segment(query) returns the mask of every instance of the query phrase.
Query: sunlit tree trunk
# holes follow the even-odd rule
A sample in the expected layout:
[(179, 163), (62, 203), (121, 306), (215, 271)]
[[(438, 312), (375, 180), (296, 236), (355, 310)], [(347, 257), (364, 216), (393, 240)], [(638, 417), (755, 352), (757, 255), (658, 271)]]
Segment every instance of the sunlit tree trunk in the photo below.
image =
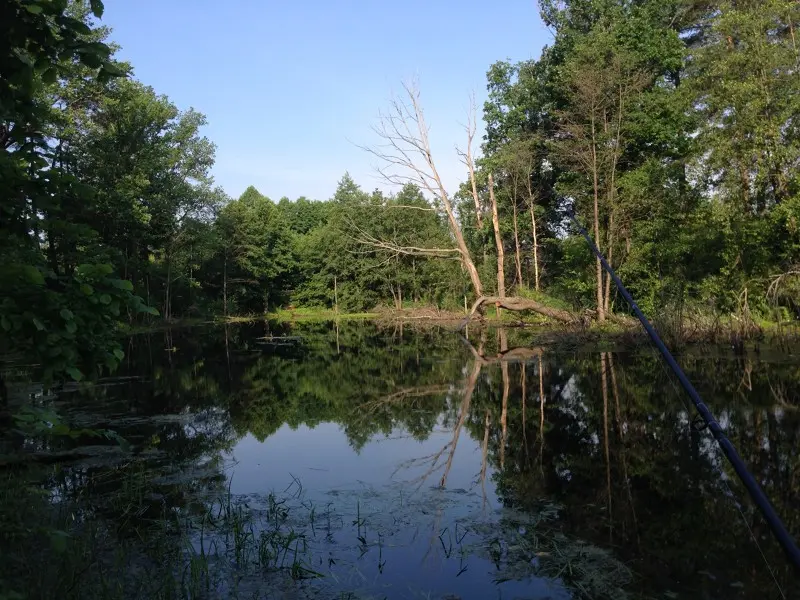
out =
[(515, 247), (515, 260), (517, 284), (519, 285), (523, 285), (521, 261), (521, 255), (518, 231), (518, 210), (515, 196), (512, 202), (513, 214), (513, 224)]
[(538, 292), (540, 288), (539, 268), (538, 249), (537, 228), (534, 210), (534, 204), (533, 199), (531, 196), (530, 205), (531, 227), (532, 232), (533, 250), (534, 274), (534, 280), (535, 288)]
[[(599, 168), (597, 155), (596, 125), (594, 112), (591, 113), (591, 147), (592, 167), (593, 189), (593, 225), (594, 241), (600, 249), (600, 226), (599, 203)], [(605, 320), (603, 285), (603, 271), (600, 259), (596, 256), (596, 297), (598, 317), (599, 322)]]
[(494, 192), (494, 182), (491, 172), (488, 176), (488, 183), (490, 200), (492, 211), (492, 219), (496, 246), (497, 258), (497, 296), (503, 299), (506, 295), (505, 287), (504, 264), (504, 252), (503, 243), (500, 230), (498, 212), (496, 198)]

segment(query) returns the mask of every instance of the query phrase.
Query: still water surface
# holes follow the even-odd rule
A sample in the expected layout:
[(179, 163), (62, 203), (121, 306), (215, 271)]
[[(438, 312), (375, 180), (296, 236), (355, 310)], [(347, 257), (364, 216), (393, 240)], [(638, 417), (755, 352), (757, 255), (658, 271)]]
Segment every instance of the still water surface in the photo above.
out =
[[(797, 598), (797, 580), (707, 433), (692, 426), (692, 414), (656, 355), (647, 349), (624, 352), (570, 351), (531, 346), (526, 330), (469, 332), (468, 339), (448, 331), (403, 329), (358, 322), (340, 324), (250, 325), (178, 329), (130, 338), (125, 373), (98, 385), (64, 391), (55, 401), (76, 425), (116, 429), (135, 446), (139, 460), (120, 462), (103, 455), (68, 468), (52, 485), (64, 495), (77, 494), (93, 503), (95, 518), (122, 519), (112, 499), (135, 484), (139, 519), (158, 519), (167, 512), (193, 524), (188, 536), (191, 553), (218, 554), (210, 569), (219, 575), (204, 594), (286, 598)], [(776, 351), (737, 357), (722, 349), (688, 352), (678, 357), (794, 534), (800, 534), (800, 358)], [(236, 545), (234, 532), (210, 534), (201, 516), (215, 500), (247, 517), (249, 535), (278, 556), (258, 563), (258, 544)], [(284, 549), (271, 537), (279, 529)]]

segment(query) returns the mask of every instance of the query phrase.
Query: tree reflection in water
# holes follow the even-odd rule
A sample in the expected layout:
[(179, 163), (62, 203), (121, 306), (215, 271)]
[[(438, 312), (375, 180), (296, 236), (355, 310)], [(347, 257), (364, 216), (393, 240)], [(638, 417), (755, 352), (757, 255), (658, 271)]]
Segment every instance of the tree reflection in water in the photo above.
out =
[[(337, 423), (356, 454), (377, 441), (404, 431), (418, 443), (444, 433), (443, 444), (428, 454), (398, 459), (393, 476), (409, 473), (406, 491), (447, 488), (457, 461), (468, 460), (483, 511), (489, 511), (495, 497), (504, 509), (473, 551), (496, 563), (495, 579), (524, 577), (532, 572), (562, 580), (583, 596), (763, 598), (765, 593), (780, 597), (766, 561), (787, 598), (798, 587), (791, 570), (708, 434), (692, 426), (692, 415), (654, 352), (564, 352), (555, 347), (529, 348), (525, 330), (483, 330), (469, 339), (438, 329), (383, 328), (367, 323), (303, 323), (291, 327), (266, 324), (186, 329), (131, 338), (126, 371), (115, 383), (63, 394), (58, 402), (75, 419), (120, 430), (160, 473), (148, 479), (142, 500), (178, 508), (202, 505), (202, 497), (225, 490), (229, 458), (245, 435), (264, 443), (282, 429)], [(729, 356), (725, 351), (687, 352), (679, 359), (793, 533), (800, 534), (800, 364)], [(111, 502), (131, 480), (130, 462), (65, 469), (52, 483), (65, 496), (82, 496), (109, 519), (128, 519), (130, 511)], [(616, 581), (625, 588), (604, 588), (595, 580), (601, 571), (612, 579), (618, 569)], [(476, 451), (471, 455), (458, 453), (465, 444)]]

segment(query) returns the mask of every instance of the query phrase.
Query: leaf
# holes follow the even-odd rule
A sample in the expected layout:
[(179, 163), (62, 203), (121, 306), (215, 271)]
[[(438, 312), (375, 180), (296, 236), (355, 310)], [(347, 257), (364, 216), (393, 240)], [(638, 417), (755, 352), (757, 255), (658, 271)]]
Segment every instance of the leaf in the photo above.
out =
[(3, 330), (8, 331), (12, 330), (11, 329), (11, 323), (7, 318), (6, 316), (2, 316), (1, 318), (0, 316), (0, 326)]
[(102, 294), (99, 298), (100, 303), (107, 305), (111, 303), (111, 296), (107, 294)]
[(105, 437), (110, 440), (116, 441), (119, 445), (122, 450), (126, 452), (130, 451), (132, 445), (126, 439), (115, 432), (110, 430), (107, 430), (102, 432)]
[(62, 16), (56, 20), (66, 28), (73, 30), (76, 33), (80, 35), (87, 35), (91, 34), (91, 28), (87, 24), (80, 20), (72, 17)]
[(102, 71), (110, 77), (125, 77), (129, 75), (129, 69), (123, 66), (120, 66), (120, 63), (110, 63), (112, 62), (104, 64)]
[(91, 10), (95, 17), (102, 18), (104, 10), (104, 6), (102, 0), (90, 0), (90, 4)]
[(38, 331), (42, 331), (46, 329), (44, 324), (37, 318), (34, 317), (32, 320), (34, 324)]
[(70, 321), (66, 324), (65, 328), (68, 333), (73, 334), (77, 331), (77, 325), (74, 321)]
[(103, 65), (103, 61), (101, 57), (93, 53), (80, 53), (80, 59), (81, 63), (91, 68), (99, 68)]
[(74, 381), (79, 382), (83, 380), (84, 376), (81, 371), (74, 367), (69, 367), (64, 370)]
[(122, 350), (117, 348), (113, 350), (113, 353), (116, 358), (120, 361), (124, 359), (125, 354)]
[(34, 14), (41, 14), (43, 10), (43, 6), (36, 4), (28, 4), (27, 6), (26, 4), (26, 9), (29, 13)]
[(14, 53), (20, 61), (29, 67), (34, 67), (34, 61), (30, 55), (26, 51), (19, 49), (14, 49)]
[(43, 81), (48, 84), (55, 84), (58, 78), (58, 72), (54, 67), (49, 68), (43, 73), (42, 78)]
[(153, 307), (146, 306), (143, 310), (143, 312), (155, 316), (159, 316), (160, 314), (158, 310)]
[(129, 291), (133, 291), (134, 287), (132, 283), (128, 280), (120, 279), (112, 279), (111, 282), (112, 286), (118, 289)]
[(68, 321), (73, 319), (74, 317), (73, 313), (68, 309), (66, 308), (62, 308), (60, 312), (61, 317), (65, 320)]
[(67, 546), (67, 539), (69, 538), (69, 534), (66, 532), (58, 530), (50, 531), (50, 538), (52, 549), (59, 553), (63, 553), (66, 552)]
[(84, 283), (80, 285), (80, 289), (86, 296), (90, 296), (92, 295), (94, 291), (92, 286), (88, 284)]
[(37, 285), (44, 285), (45, 282), (44, 277), (40, 270), (35, 267), (31, 265), (26, 265), (24, 269), (25, 276), (28, 282)]

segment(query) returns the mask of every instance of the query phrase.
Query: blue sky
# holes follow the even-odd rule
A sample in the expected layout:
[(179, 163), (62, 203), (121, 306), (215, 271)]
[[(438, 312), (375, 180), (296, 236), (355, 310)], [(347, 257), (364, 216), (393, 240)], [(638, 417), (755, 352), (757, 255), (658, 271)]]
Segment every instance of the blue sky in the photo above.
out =
[(283, 196), (325, 199), (333, 194), (337, 182), (347, 170), (364, 189), (385, 188), (374, 171), (375, 159), (356, 146), (376, 142), (371, 127), (403, 80), (417, 77), (431, 134), (434, 156), (448, 188), (454, 191), (464, 174), (453, 147), (464, 142), (463, 127), (471, 91), (475, 92), (480, 110), (485, 94), (485, 73), (491, 63), (504, 59), (515, 61), (538, 57), (551, 35), (540, 21), (536, 0), (403, 0), (304, 0), (279, 2), (270, 0), (107, 0), (103, 23), (113, 28), (112, 40), (122, 46), (120, 57), (133, 63), (136, 78), (168, 97), (182, 109), (193, 107), (207, 115), (209, 124), (204, 133), (217, 144), (216, 182), (234, 197), (251, 184), (275, 200)]

